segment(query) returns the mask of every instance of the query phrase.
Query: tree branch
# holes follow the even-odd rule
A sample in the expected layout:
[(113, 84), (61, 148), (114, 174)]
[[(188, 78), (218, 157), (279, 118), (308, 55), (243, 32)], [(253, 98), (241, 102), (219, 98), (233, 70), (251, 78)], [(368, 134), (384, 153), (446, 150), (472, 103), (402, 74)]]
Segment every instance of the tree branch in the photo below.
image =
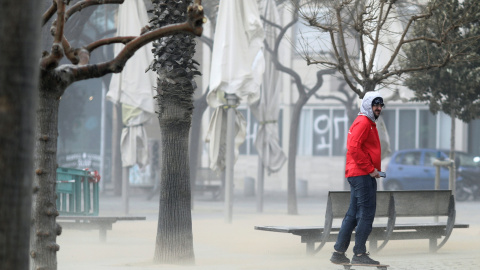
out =
[(368, 68), (366, 72), (368, 78), (371, 73), (371, 69), (372, 70), (375, 57), (380, 41), (379, 39), (380, 33), (388, 17), (390, 9), (391, 9), (392, 2), (390, 2), (390, 3), (384, 18), (382, 18), (383, 14), (383, 9), (384, 3), (385, 2), (381, 1), (380, 8), (380, 12), (377, 24), (374, 41), (374, 46), (372, 50), (372, 54), (369, 61)]
[(336, 13), (336, 18), (338, 23), (339, 29), (339, 33), (342, 49), (344, 60), (351, 74), (351, 75), (357, 83), (362, 84), (362, 82), (358, 77), (353, 67), (346, 48), (346, 44), (343, 29), (342, 21), (340, 12), (342, 7), (339, 7), (335, 9)]
[(42, 26), (44, 26), (51, 18), (55, 13), (57, 9), (57, 5), (55, 0), (53, 0), (52, 3), (52, 4), (49, 8), (42, 16)]
[(52, 31), (54, 34), (54, 38), (50, 54), (42, 59), (39, 67), (43, 70), (52, 69), (57, 67), (59, 62), (64, 56), (64, 50), (62, 45), (65, 19), (64, 20), (65, 12), (65, 3), (61, 0), (55, 0), (57, 7), (57, 19), (54, 23), (52, 27)]
[(102, 39), (93, 42), (84, 47), (89, 53), (90, 53), (96, 49), (101, 46), (117, 43), (127, 44), (136, 38), (138, 38), (135, 36), (122, 36), (118, 37), (114, 37)]
[(262, 15), (259, 17), (267, 24), (275, 28), (278, 28), (276, 29), (281, 31), (282, 29), (281, 25), (279, 25), (273, 22), (268, 20)]
[(64, 50), (65, 56), (72, 62), (70, 63), (76, 64), (78, 63), (78, 59), (76, 56), (75, 51), (71, 46), (67, 39), (64, 36), (62, 40), (62, 45)]
[(395, 75), (396, 76), (400, 76), (404, 73), (426, 70), (434, 68), (441, 68), (445, 66), (449, 63), (452, 58), (451, 54), (447, 54), (447, 55), (443, 60), (443, 61), (437, 64), (430, 64), (430, 65), (414, 67), (410, 68), (406, 68), (389, 72), (386, 73), (379, 78), (379, 80), (383, 80)]
[[(72, 82), (91, 78), (100, 77), (110, 73), (118, 73), (122, 71), (128, 59), (130, 59), (138, 49), (147, 44), (162, 37), (179, 33), (192, 33), (200, 37), (203, 29), (202, 25), (205, 21), (203, 14), (203, 7), (198, 4), (201, 0), (196, 0), (194, 6), (189, 6), (188, 10), (187, 21), (183, 23), (170, 25), (146, 33), (138, 37), (127, 43), (120, 53), (111, 61), (93, 65), (71, 66), (67, 66), (66, 68), (71, 75)], [(86, 49), (85, 52), (80, 53), (86, 53)]]
[(112, 4), (123, 4), (125, 0), (84, 0), (78, 2), (70, 8), (68, 10), (66, 13), (65, 20), (68, 20), (74, 13), (78, 12), (87, 7), (95, 5)]
[(329, 99), (336, 100), (345, 105), (346, 107), (346, 101), (336, 96), (332, 95), (319, 95), (316, 93), (315, 92), (315, 96), (317, 99), (324, 100)]
[(314, 65), (319, 64), (317, 65), (331, 66), (338, 69), (340, 68), (337, 63), (330, 62), (328, 61), (316, 60), (312, 60), (309, 58), (307, 58), (307, 65)]
[(289, 28), (296, 24), (298, 20), (298, 14), (297, 16), (295, 12), (293, 20), (284, 27), (283, 27), (279, 33), (275, 42), (275, 46), (273, 50), (269, 47), (267, 42), (264, 42), (265, 46), (265, 48), (273, 54), (276, 56), (273, 59), (275, 66), (278, 70), (288, 74), (289, 75), (293, 78), (295, 83), (297, 87), (297, 91), (298, 91), (300, 95), (305, 95), (305, 92), (300, 75), (292, 69), (285, 66), (281, 63), (280, 63), (278, 54), (279, 52), (279, 48), (281, 41)]
[(431, 11), (429, 11), (429, 13), (416, 16), (412, 16), (409, 20), (402, 34), (397, 46), (395, 50), (392, 54), (389, 61), (384, 67), (381, 73), (387, 73), (389, 68), (393, 63), (399, 53), (404, 41), (405, 37), (409, 30), (413, 22), (421, 18), (425, 18), (431, 16)]
[(310, 90), (307, 94), (307, 97), (309, 97), (316, 93), (318, 90), (323, 84), (323, 76), (329, 74), (334, 74), (336, 70), (337, 69), (329, 69), (327, 70), (321, 70), (317, 71), (316, 76), (317, 74), (317, 81), (315, 85)]

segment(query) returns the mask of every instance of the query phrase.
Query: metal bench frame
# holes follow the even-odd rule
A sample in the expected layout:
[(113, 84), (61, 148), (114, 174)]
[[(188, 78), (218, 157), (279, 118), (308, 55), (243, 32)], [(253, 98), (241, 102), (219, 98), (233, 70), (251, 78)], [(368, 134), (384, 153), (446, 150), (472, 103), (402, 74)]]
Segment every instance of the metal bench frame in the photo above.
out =
[(58, 216), (56, 219), (57, 223), (63, 228), (67, 229), (86, 230), (99, 230), (99, 240), (102, 242), (106, 242), (107, 230), (112, 230), (112, 224), (118, 221), (126, 221), (145, 220), (147, 217), (135, 217), (131, 216), (119, 217), (93, 216)]
[[(435, 252), (447, 242), (454, 228), (468, 228), (469, 224), (455, 224), (455, 200), (450, 190), (424, 190), (420, 191), (377, 191), (377, 201), (376, 218), (387, 218), (387, 224), (374, 224), (368, 240), (370, 252), (377, 252), (384, 248), (390, 240), (429, 239), (429, 252)], [(347, 211), (350, 200), (350, 191), (329, 191), (324, 226), (255, 226), (255, 230), (290, 233), (301, 237), (301, 242), (306, 244), (307, 255), (312, 255), (320, 251), (327, 242), (335, 242), (340, 228), (339, 226), (332, 226), (334, 219), (342, 219)], [(415, 223), (397, 224), (398, 218), (419, 217), (437, 217), (439, 216), (447, 216), (447, 222)], [(444, 237), (440, 244), (437, 244), (438, 239)], [(351, 241), (355, 239), (353, 233)], [(383, 241), (379, 246), (378, 241)]]

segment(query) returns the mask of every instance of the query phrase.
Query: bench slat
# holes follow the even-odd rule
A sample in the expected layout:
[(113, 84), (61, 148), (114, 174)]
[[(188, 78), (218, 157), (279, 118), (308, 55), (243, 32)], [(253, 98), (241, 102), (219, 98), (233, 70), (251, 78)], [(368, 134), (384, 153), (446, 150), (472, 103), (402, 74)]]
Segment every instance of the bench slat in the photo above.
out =
[[(377, 251), (384, 247), (389, 240), (429, 239), (429, 247), (431, 252), (435, 252), (445, 244), (454, 228), (469, 228), (469, 224), (455, 224), (455, 202), (450, 190), (424, 190), (420, 191), (377, 191), (377, 206), (376, 217), (388, 217), (387, 224), (374, 224), (369, 239), (371, 251)], [(325, 226), (255, 226), (256, 230), (287, 233), (301, 236), (301, 242), (307, 244), (307, 254), (312, 255), (320, 250), (326, 242), (335, 242), (340, 228), (339, 226), (332, 226), (334, 218), (343, 218), (348, 209), (350, 198), (350, 191), (331, 191), (328, 195), (327, 207), (325, 217)], [(397, 218), (420, 217), (437, 217), (439, 216), (447, 216), (447, 222), (435, 222), (399, 223)], [(442, 242), (437, 245), (437, 239), (443, 238)], [(383, 242), (380, 246), (376, 245), (379, 240)], [(315, 243), (320, 243), (315, 249)], [(351, 239), (354, 241), (354, 234)]]
[(106, 242), (106, 231), (112, 229), (112, 224), (118, 221), (127, 221), (146, 220), (146, 217), (136, 216), (123, 216), (119, 217), (99, 216), (58, 216), (56, 219), (57, 223), (63, 228), (67, 229), (86, 230), (99, 230), (99, 238), (101, 242)]

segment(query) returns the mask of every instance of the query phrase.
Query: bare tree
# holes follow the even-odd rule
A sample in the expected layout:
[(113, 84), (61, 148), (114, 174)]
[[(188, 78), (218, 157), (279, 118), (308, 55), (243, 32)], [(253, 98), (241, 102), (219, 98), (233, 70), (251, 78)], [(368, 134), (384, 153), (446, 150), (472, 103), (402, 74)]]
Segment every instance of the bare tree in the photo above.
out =
[[(414, 1), (341, 0), (334, 1), (312, 0), (291, 0), (293, 11), (293, 20), (284, 27), (276, 26), (282, 30), (279, 40), (284, 36), (286, 29), (297, 23), (299, 15), (309, 27), (321, 34), (326, 34), (317, 39), (318, 44), (313, 44), (309, 41), (304, 42), (301, 50), (301, 54), (309, 65), (318, 65), (320, 71), (332, 74), (336, 71), (335, 75), (344, 81), (338, 90), (340, 95), (319, 95), (315, 93), (321, 86), (320, 73), (317, 73), (317, 84), (310, 89), (302, 85), (300, 76), (294, 71), (278, 62), (278, 40), (276, 48), (271, 48), (278, 69), (291, 75), (299, 93), (299, 97), (293, 111), (290, 133), (288, 168), (288, 205), (290, 214), (296, 214), (295, 174), (296, 144), (299, 115), (302, 107), (313, 93), (318, 99), (329, 99), (336, 100), (345, 106), (349, 124), (355, 118), (357, 105), (354, 97), (362, 98), (366, 92), (396, 84), (396, 80), (403, 74), (415, 71), (429, 69), (435, 67), (441, 67), (456, 57), (455, 51), (445, 55), (436, 62), (429, 65), (403, 69), (397, 65), (397, 58), (402, 58), (402, 47), (407, 44), (423, 41), (437, 44), (454, 43), (460, 40), (447, 40), (446, 34), (476, 18), (465, 15), (451, 25), (446, 26), (441, 34), (433, 38), (424, 36), (415, 36), (410, 34), (410, 28), (415, 22), (429, 19), (433, 10), (437, 9), (439, 2), (435, 0), (428, 5), (422, 5)], [(386, 99), (391, 99), (399, 93), (393, 91), (392, 96)], [(348, 88), (352, 90), (354, 94), (349, 93)], [(379, 62), (379, 58), (387, 60)]]
[(0, 12), (0, 34), (2, 38), (0, 45), (0, 169), (2, 173), (0, 180), (0, 269), (10, 269), (27, 270), (29, 266), (30, 215), (31, 211), (31, 189), (33, 178), (34, 119), (37, 100), (36, 90), (38, 86), (38, 67), (37, 62), (40, 55), (40, 30), (37, 26), (40, 18), (40, 1), (18, 0), (2, 1)]
[[(298, 214), (298, 208), (296, 190), (296, 156), (298, 147), (297, 143), (298, 139), (298, 131), (301, 113), (303, 107), (307, 102), (320, 88), (323, 84), (324, 80), (322, 76), (334, 73), (334, 69), (324, 70), (319, 70), (316, 75), (317, 79), (316, 84), (311, 88), (306, 87), (301, 77), (295, 70), (281, 63), (279, 54), (280, 44), (288, 30), (298, 22), (298, 10), (293, 12), (293, 18), (289, 23), (284, 26), (281, 26), (262, 18), (265, 22), (277, 28), (279, 32), (275, 42), (274, 48), (269, 47), (268, 43), (264, 42), (266, 48), (272, 55), (275, 66), (278, 70), (291, 76), (297, 90), (299, 96), (294, 106), (290, 123), (290, 127), (287, 168), (287, 190), (288, 194), (287, 205), (287, 213), (293, 215)], [(337, 97), (331, 96), (323, 96), (320, 98), (328, 98), (337, 99)]]
[[(292, 0), (307, 25), (319, 33), (327, 34), (328, 38), (321, 39), (318, 44), (304, 43), (303, 50), (303, 55), (308, 65), (316, 65), (321, 69), (335, 69), (351, 90), (361, 99), (366, 92), (393, 87), (405, 74), (437, 68), (441, 68), (461, 57), (464, 49), (454, 44), (463, 44), (467, 46), (474, 44), (476, 39), (459, 37), (454, 39), (450, 38), (457, 29), (476, 20), (475, 11), (478, 7), (471, 6), (470, 10), (459, 16), (456, 20), (444, 22), (441, 30), (431, 35), (412, 31), (414, 25), (431, 20), (433, 12), (442, 8), (440, 0), (421, 1), (411, 0), (391, 0), (385, 1), (363, 0), (339, 0), (333, 1), (311, 0), (302, 0), (298, 2)], [(418, 65), (407, 67), (398, 65), (400, 61), (405, 59), (403, 48), (424, 42), (450, 48), (436, 58)], [(450, 10), (442, 10), (444, 14)], [(396, 95), (395, 91), (392, 96)]]
[[(40, 70), (39, 102), (36, 120), (35, 157), (34, 167), (35, 171), (33, 186), (33, 196), (31, 234), (31, 246), (30, 255), (32, 259), (31, 269), (57, 269), (56, 251), (60, 250), (55, 237), (61, 233), (61, 228), (56, 222), (57, 211), (55, 203), (55, 192), (56, 170), (57, 166), (56, 157), (58, 129), (58, 108), (61, 97), (67, 87), (77, 81), (101, 77), (107, 74), (121, 72), (127, 62), (139, 48), (161, 37), (181, 32), (190, 32), (198, 35), (202, 34), (203, 10), (198, 0), (189, 10), (186, 22), (167, 26), (153, 30), (147, 27), (143, 29), (140, 36), (117, 37), (98, 40), (79, 48), (73, 48), (64, 34), (64, 27), (70, 17), (88, 7), (105, 4), (121, 4), (124, 0), (90, 0), (80, 1), (67, 9), (65, 0), (55, 0), (42, 16), (42, 25), (45, 25), (56, 13), (56, 20), (52, 23), (51, 30), (53, 41), (50, 52), (44, 52), (39, 64)], [(103, 63), (90, 64), (90, 54), (100, 47), (114, 43), (125, 43), (124, 49), (112, 59)], [(68, 60), (70, 64), (60, 64), (60, 60)]]
[[(412, 26), (419, 22), (431, 19), (433, 11), (438, 9), (442, 1), (437, 0), (425, 1), (390, 0), (386, 1), (360, 0), (313, 1), (309, 0), (303, 0), (297, 5), (300, 15), (312, 29), (328, 35), (329, 39), (322, 41), (317, 52), (305, 50), (303, 56), (309, 65), (316, 65), (320, 68), (335, 69), (345, 81), (351, 90), (357, 94), (362, 99), (365, 93), (395, 84), (400, 76), (411, 72), (441, 67), (454, 60), (459, 56), (459, 51), (447, 51), (434, 61), (413, 67), (403, 68), (398, 64), (398, 60), (404, 57), (402, 50), (405, 45), (421, 42), (433, 43), (437, 45), (442, 45), (459, 43), (472, 44), (473, 39), (448, 39), (450, 33), (475, 19), (471, 12), (467, 12), (461, 15), (458, 20), (445, 22), (443, 29), (434, 35), (425, 35), (411, 31)], [(313, 44), (306, 44), (305, 48)]]

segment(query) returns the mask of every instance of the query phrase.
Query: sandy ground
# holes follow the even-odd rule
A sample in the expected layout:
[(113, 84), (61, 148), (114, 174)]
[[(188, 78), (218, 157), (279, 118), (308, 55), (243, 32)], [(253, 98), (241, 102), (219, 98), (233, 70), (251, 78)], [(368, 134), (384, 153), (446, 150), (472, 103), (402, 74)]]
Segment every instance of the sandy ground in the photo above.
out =
[[(321, 194), (312, 194), (307, 198), (299, 198), (299, 215), (287, 215), (284, 195), (274, 194), (267, 194), (263, 213), (256, 213), (255, 198), (246, 198), (237, 193), (234, 204), (233, 220), (230, 224), (225, 222), (222, 202), (208, 200), (208, 197), (196, 199), (192, 215), (193, 221), (194, 246), (196, 261), (195, 266), (156, 265), (152, 262), (154, 250), (157, 222), (158, 197), (149, 201), (139, 194), (130, 199), (130, 211), (131, 215), (148, 217), (146, 221), (124, 221), (113, 224), (113, 229), (107, 233), (107, 241), (101, 244), (98, 239), (98, 231), (85, 231), (65, 230), (57, 240), (60, 246), (58, 257), (58, 269), (64, 270), (145, 269), (306, 269), (343, 269), (329, 262), (334, 243), (327, 243), (319, 253), (310, 257), (305, 256), (305, 244), (300, 243), (300, 237), (294, 235), (253, 230), (255, 225), (323, 225), (326, 202)], [(470, 229), (456, 229), (445, 246), (435, 254), (428, 253), (428, 240), (391, 241), (381, 252), (371, 256), (382, 263), (390, 265), (389, 269), (480, 269), (480, 202), (457, 202), (457, 223), (470, 223)], [(103, 194), (101, 201), (101, 215), (121, 215), (121, 199)], [(354, 269), (369, 269), (363, 266)], [(347, 254), (351, 254), (351, 248)]]

